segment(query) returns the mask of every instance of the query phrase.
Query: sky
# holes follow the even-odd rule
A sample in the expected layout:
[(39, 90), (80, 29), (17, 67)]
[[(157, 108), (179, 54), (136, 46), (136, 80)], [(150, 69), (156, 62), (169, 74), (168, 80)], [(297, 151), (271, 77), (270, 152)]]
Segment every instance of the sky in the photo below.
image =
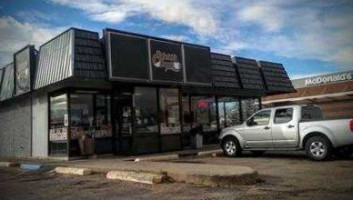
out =
[(68, 28), (74, 27), (96, 31), (102, 34), (103, 28), (110, 28), (209, 46), (212, 52), (224, 53), (232, 55), (282, 63), (292, 79), (353, 69), (353, 0), (245, 0), (101, 0), (0, 0), (0, 67), (13, 61), (12, 54), (28, 44), (34, 44), (37, 49), (44, 43)]

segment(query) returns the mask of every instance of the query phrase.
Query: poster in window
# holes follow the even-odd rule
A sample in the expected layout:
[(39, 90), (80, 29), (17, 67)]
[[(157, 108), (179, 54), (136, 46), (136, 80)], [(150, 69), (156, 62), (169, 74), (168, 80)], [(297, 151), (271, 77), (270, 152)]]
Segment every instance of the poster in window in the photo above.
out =
[(153, 80), (164, 81), (183, 82), (183, 72), (182, 55), (181, 44), (177, 43), (163, 41), (155, 40), (150, 40), (150, 56)]
[(32, 48), (33, 47), (29, 46), (14, 55), (15, 71), (15, 94), (18, 95), (25, 93), (30, 91), (31, 87), (31, 52)]

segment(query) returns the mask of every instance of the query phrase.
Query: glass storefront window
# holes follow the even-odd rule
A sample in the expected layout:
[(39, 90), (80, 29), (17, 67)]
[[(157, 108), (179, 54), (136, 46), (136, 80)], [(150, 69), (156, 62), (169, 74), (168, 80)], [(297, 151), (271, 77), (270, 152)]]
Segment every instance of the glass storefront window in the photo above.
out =
[(179, 108), (178, 89), (168, 89), (162, 88), (159, 90), (160, 100), (159, 98), (161, 115), (160, 117), (161, 121), (161, 134), (168, 134), (181, 133), (180, 121)]
[(140, 87), (136, 87), (135, 90), (133, 101), (133, 105), (135, 108), (135, 122), (136, 132), (139, 133), (154, 133), (158, 132), (157, 117), (157, 92), (156, 88)]
[(182, 112), (183, 118), (182, 116), (183, 122), (183, 132), (188, 133), (190, 131), (193, 119), (191, 118), (193, 117), (190, 112), (190, 105), (189, 96), (185, 95), (183, 95), (182, 100), (183, 114)]
[(204, 132), (216, 131), (217, 129), (217, 122), (216, 107), (216, 103), (214, 98), (207, 97), (203, 96), (195, 96), (191, 97), (191, 109), (193, 116), (193, 123), (192, 128), (195, 128), (199, 126), (202, 126)]
[(225, 98), (219, 98), (218, 101), (218, 108), (220, 124), (220, 128), (222, 129), (226, 127), (233, 126), (241, 123), (240, 116), (240, 107), (239, 109), (240, 104), (238, 99), (233, 98), (229, 97), (230, 98), (223, 97)]
[(50, 150), (50, 154), (67, 154), (67, 150), (68, 122), (67, 96), (68, 95), (64, 94), (63, 95), (55, 96), (50, 97), (50, 127), (49, 132)]
[(70, 95), (71, 105), (71, 139), (80, 139), (84, 136), (92, 136), (95, 130), (94, 129), (94, 121), (93, 100), (93, 95), (91, 94), (72, 94)]
[(111, 103), (111, 99), (109, 95), (101, 94), (99, 94), (94, 97), (96, 97), (95, 112), (95, 123), (97, 131), (95, 137), (100, 138), (107, 137), (111, 137), (112, 135), (111, 115), (111, 109), (110, 107)]
[(259, 99), (255, 98), (249, 98), (247, 99), (242, 99), (241, 101), (242, 109), (242, 113), (243, 121), (244, 121), (249, 118), (249, 117), (260, 109), (260, 106)]

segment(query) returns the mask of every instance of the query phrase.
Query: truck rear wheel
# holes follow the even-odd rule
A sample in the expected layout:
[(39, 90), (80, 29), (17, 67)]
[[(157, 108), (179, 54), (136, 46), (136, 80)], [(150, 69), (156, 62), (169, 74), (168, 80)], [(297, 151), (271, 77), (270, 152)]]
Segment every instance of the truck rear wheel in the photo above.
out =
[(230, 137), (226, 138), (225, 139), (222, 143), (222, 147), (224, 154), (228, 157), (233, 157), (237, 156), (241, 154), (241, 148), (237, 139)]
[(321, 161), (327, 159), (331, 156), (332, 152), (332, 148), (329, 140), (324, 137), (320, 136), (316, 136), (309, 138), (305, 145), (306, 154), (312, 159), (317, 161)]

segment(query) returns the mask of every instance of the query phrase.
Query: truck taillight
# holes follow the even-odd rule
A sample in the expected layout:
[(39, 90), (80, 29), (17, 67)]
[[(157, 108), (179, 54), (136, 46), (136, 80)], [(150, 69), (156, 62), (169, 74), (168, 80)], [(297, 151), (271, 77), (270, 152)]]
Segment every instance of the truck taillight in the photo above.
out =
[(351, 120), (350, 123), (350, 129), (352, 133), (353, 131), (353, 120)]

